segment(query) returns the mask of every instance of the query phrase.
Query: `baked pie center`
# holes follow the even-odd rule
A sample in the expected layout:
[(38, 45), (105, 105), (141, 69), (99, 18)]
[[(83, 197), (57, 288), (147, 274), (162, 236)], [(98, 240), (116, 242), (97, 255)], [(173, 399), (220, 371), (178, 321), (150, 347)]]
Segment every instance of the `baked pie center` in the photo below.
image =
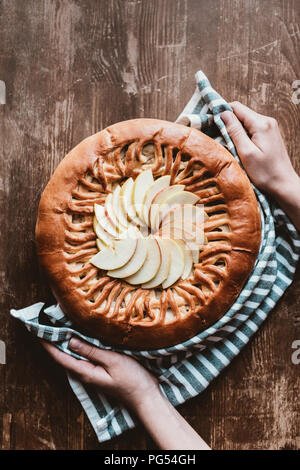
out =
[(134, 182), (131, 177), (121, 184), (117, 184), (107, 196), (103, 205), (94, 204), (95, 215), (93, 225), (97, 238), (96, 242), (99, 251), (89, 262), (96, 267), (107, 272), (110, 277), (122, 279), (132, 285), (140, 285), (144, 288), (154, 288), (160, 286), (164, 289), (168, 288), (180, 279), (184, 280), (189, 278), (193, 273), (193, 266), (199, 262), (199, 252), (205, 243), (204, 228), (204, 222), (205, 214), (203, 205), (197, 204), (199, 196), (186, 190), (183, 184), (170, 184), (171, 179), (170, 175), (162, 176), (154, 180), (151, 169), (140, 173)]
[(254, 265), (260, 245), (260, 216), (256, 199), (248, 178), (229, 152), (216, 142), (195, 129), (164, 121), (152, 119), (136, 119), (115, 124), (84, 140), (63, 159), (46, 188), (40, 202), (36, 233), (39, 260), (46, 272), (53, 291), (61, 307), (77, 327), (109, 344), (115, 344), (137, 349), (152, 349), (165, 347), (185, 341), (214, 323), (223, 316), (238, 296)]

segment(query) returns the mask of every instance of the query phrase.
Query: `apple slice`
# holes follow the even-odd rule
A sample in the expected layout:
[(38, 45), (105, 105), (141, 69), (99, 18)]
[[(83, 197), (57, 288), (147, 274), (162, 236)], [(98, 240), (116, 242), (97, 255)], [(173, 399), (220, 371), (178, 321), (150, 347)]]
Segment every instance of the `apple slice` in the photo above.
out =
[(175, 241), (183, 242), (186, 246), (190, 253), (192, 258), (192, 262), (196, 264), (197, 263), (199, 262), (199, 253), (200, 247), (202, 247), (204, 243), (198, 243), (193, 240), (191, 240), (191, 236), (190, 233), (187, 237), (187, 234), (180, 229), (172, 227), (174, 228), (171, 232), (167, 231), (168, 232), (160, 231), (158, 232), (161, 237), (165, 240), (167, 239), (171, 239)]
[(168, 212), (173, 208), (180, 205), (190, 204), (194, 204), (200, 199), (195, 194), (187, 191), (182, 191), (171, 195), (166, 199), (163, 202), (160, 206), (155, 219), (155, 226), (159, 227), (161, 221)]
[(120, 268), (120, 267), (125, 265), (129, 261), (133, 255), (136, 249), (137, 244), (137, 240), (136, 236), (129, 229), (126, 238), (121, 239), (116, 241), (111, 247), (108, 247), (93, 256), (89, 263), (91, 263), (100, 269), (109, 270)]
[(101, 239), (97, 238), (96, 240), (96, 244), (99, 251), (103, 250), (103, 249), (107, 248), (107, 244), (106, 246)]
[(170, 265), (170, 260), (171, 262), (170, 255), (168, 245), (168, 243), (164, 240), (158, 237), (156, 239), (159, 245), (161, 253), (162, 258), (160, 267), (154, 278), (149, 281), (146, 283), (142, 284), (142, 287), (146, 289), (149, 288), (154, 288), (162, 284), (163, 281), (165, 281), (169, 273)]
[(133, 194), (133, 200), (136, 212), (141, 219), (143, 220), (142, 214), (143, 210), (143, 203), (146, 193), (154, 181), (151, 169), (146, 171), (143, 171), (139, 174), (134, 183)]
[(161, 263), (161, 258), (162, 258), (159, 245), (156, 239), (150, 237), (145, 239), (146, 246), (147, 250), (147, 255), (144, 263), (140, 269), (133, 275), (124, 279), (129, 283), (134, 285), (138, 284), (142, 284), (147, 282), (154, 278), (160, 267)]
[(114, 190), (112, 194), (112, 207), (114, 216), (118, 224), (119, 230), (120, 231), (124, 231), (124, 229), (128, 228), (128, 222), (126, 214), (123, 209), (122, 205), (121, 204), (121, 199), (120, 195), (121, 187), (117, 185)]
[(119, 278), (124, 278), (132, 275), (136, 273), (141, 268), (145, 261), (147, 254), (147, 244), (144, 238), (138, 238), (136, 250), (130, 260), (123, 266), (121, 268), (108, 271), (107, 274), (112, 277)]
[(129, 219), (130, 220), (136, 225), (138, 226), (143, 225), (143, 223), (141, 219), (137, 216), (134, 206), (133, 202), (133, 198), (134, 182), (132, 178), (130, 178), (122, 185), (120, 193), (121, 203), (121, 204), (125, 213)]
[(169, 239), (164, 241), (168, 244), (167, 245), (169, 250), (171, 262), (169, 272), (167, 277), (163, 283), (162, 282), (162, 287), (165, 289), (169, 287), (175, 283), (181, 276), (184, 270), (185, 264), (184, 257), (184, 253), (180, 246), (173, 240)]
[[(182, 240), (175, 240), (175, 242), (179, 245), (182, 250), (184, 254), (184, 268), (181, 277), (184, 281), (190, 274), (192, 269), (193, 263), (193, 259), (191, 251), (188, 247), (188, 245)], [(199, 249), (198, 252), (199, 254)]]
[(109, 222), (114, 228), (117, 233), (124, 231), (124, 227), (121, 226), (119, 222), (115, 213), (114, 208), (113, 193), (109, 193), (106, 198), (105, 203), (105, 215)]
[(153, 230), (157, 230), (158, 227), (155, 226), (155, 222), (157, 213), (159, 210), (161, 204), (173, 194), (179, 193), (184, 191), (184, 185), (174, 185), (166, 188), (160, 191), (153, 199), (151, 204), (150, 215), (150, 225)]
[(93, 227), (95, 232), (97, 236), (101, 241), (104, 245), (108, 246), (112, 245), (113, 241), (113, 238), (111, 234), (110, 234), (102, 228), (98, 222), (96, 217), (94, 217), (93, 220)]
[(149, 224), (149, 213), (152, 201), (159, 192), (168, 187), (169, 187), (170, 181), (170, 176), (163, 176), (154, 181), (154, 182), (149, 188), (146, 193), (145, 196), (143, 203), (143, 209), (142, 213), (143, 219), (148, 226)]
[(171, 225), (164, 225), (164, 227), (160, 229), (158, 233), (161, 238), (166, 239), (183, 240), (186, 244), (191, 252), (194, 263), (198, 263), (199, 259), (199, 249), (206, 243), (206, 239), (203, 230), (198, 233), (192, 232), (187, 231), (187, 229), (181, 226)]
[(175, 238), (174, 235), (179, 239), (184, 239), (189, 241), (194, 242), (201, 247), (205, 243), (205, 239), (204, 226), (199, 225), (190, 221), (181, 220), (177, 219), (167, 224), (162, 224), (159, 233), (163, 233), (165, 235), (170, 235), (170, 238)]
[(134, 182), (132, 178), (130, 178), (122, 185), (120, 193), (121, 200), (121, 204), (123, 208), (125, 213), (129, 219), (133, 219), (136, 217), (136, 213), (133, 204), (133, 194)]
[(183, 204), (185, 205), (180, 205), (172, 208), (162, 219), (162, 225), (167, 224), (171, 222), (179, 220), (183, 220), (189, 222), (193, 222), (198, 224), (202, 224), (208, 217), (204, 209), (203, 205)]
[[(118, 237), (118, 233), (115, 227), (114, 227), (106, 216), (104, 206), (96, 204), (94, 204), (94, 208), (95, 214), (97, 221), (100, 226), (104, 231), (109, 233), (112, 237)], [(103, 237), (98, 237), (101, 238)]]

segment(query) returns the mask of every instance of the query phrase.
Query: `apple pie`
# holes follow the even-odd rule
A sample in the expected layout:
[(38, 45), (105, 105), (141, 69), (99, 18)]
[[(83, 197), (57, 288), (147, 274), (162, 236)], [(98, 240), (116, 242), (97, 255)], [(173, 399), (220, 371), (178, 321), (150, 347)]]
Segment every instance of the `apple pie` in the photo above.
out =
[(165, 121), (150, 119), (136, 119), (115, 124), (81, 142), (63, 159), (50, 180), (41, 198), (36, 229), (36, 237), (39, 260), (47, 275), (53, 292), (63, 311), (81, 331), (106, 343), (134, 349), (152, 349), (170, 346), (185, 341), (211, 325), (223, 316), (237, 298), (254, 265), (260, 245), (260, 215), (257, 201), (247, 176), (229, 152), (212, 139), (197, 130)]

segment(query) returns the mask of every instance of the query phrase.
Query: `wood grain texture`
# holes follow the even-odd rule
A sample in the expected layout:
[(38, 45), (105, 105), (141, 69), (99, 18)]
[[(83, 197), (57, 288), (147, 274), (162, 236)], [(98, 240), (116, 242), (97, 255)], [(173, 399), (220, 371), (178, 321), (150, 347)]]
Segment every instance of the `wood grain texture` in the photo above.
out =
[[(138, 117), (150, 117), (175, 120), (194, 90), (194, 72), (202, 67), (216, 88), (228, 100), (240, 100), (260, 112), (274, 116), (279, 120), (293, 163), (300, 170), (299, 128), (300, 122), (300, 106), (292, 103), (292, 83), (300, 78), (300, 4), (297, 0), (152, 0), (0, 0), (0, 79), (6, 83), (7, 103), (0, 106), (0, 205), (1, 221), (0, 244), (1, 308), (0, 339), (6, 343), (7, 365), (0, 365), (0, 449), (150, 449), (155, 446), (142, 428), (130, 431), (110, 442), (99, 445), (93, 431), (80, 406), (68, 387), (63, 371), (55, 365), (27, 331), (8, 315), (9, 307), (19, 308), (40, 300), (51, 302), (52, 298), (38, 266), (35, 253), (34, 228), (39, 197), (55, 167), (67, 152), (85, 137), (117, 121)], [(220, 449), (300, 449), (299, 394), (299, 367), (291, 362), (291, 343), (300, 337), (300, 274), (297, 278), (256, 336), (220, 377), (201, 395), (181, 406), (180, 411), (211, 446)]]

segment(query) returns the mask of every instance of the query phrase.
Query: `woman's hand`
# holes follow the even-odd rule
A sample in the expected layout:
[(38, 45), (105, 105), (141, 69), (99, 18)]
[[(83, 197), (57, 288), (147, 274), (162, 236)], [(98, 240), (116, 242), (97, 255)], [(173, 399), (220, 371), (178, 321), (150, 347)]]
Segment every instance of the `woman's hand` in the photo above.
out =
[(103, 391), (113, 395), (131, 407), (143, 424), (153, 439), (161, 449), (195, 449), (206, 450), (210, 448), (169, 402), (162, 393), (155, 378), (134, 359), (116, 352), (100, 349), (73, 337), (70, 342), (70, 348), (79, 355), (89, 360), (79, 360), (61, 351), (51, 344), (43, 340), (40, 341), (44, 347), (57, 362), (79, 378), (83, 382), (97, 386)]
[(150, 374), (147, 370), (134, 359), (128, 356), (111, 351), (100, 349), (74, 337), (70, 341), (70, 347), (74, 352), (88, 360), (79, 360), (61, 351), (51, 344), (45, 341), (41, 340), (42, 345), (57, 362), (79, 378), (82, 382), (95, 385), (105, 392), (118, 398), (123, 402), (135, 409), (140, 406), (140, 403), (157, 393), (161, 394), (156, 378)]
[(236, 147), (239, 156), (248, 175), (252, 181), (257, 187), (273, 196), (282, 207), (300, 231), (300, 179), (293, 167), (288, 154), (276, 120), (272, 118), (257, 113), (246, 106), (238, 102), (234, 102), (230, 104), (234, 112), (226, 111), (222, 113), (221, 117), (225, 124), (228, 132)]
[(278, 126), (277, 121), (273, 118), (261, 115), (250, 109), (246, 106), (238, 102), (234, 102), (230, 104), (234, 112), (226, 111), (220, 115), (226, 126), (227, 130), (237, 149), (240, 158), (250, 178), (258, 188), (271, 194), (276, 194), (279, 187), (285, 187), (300, 179), (293, 168)]

